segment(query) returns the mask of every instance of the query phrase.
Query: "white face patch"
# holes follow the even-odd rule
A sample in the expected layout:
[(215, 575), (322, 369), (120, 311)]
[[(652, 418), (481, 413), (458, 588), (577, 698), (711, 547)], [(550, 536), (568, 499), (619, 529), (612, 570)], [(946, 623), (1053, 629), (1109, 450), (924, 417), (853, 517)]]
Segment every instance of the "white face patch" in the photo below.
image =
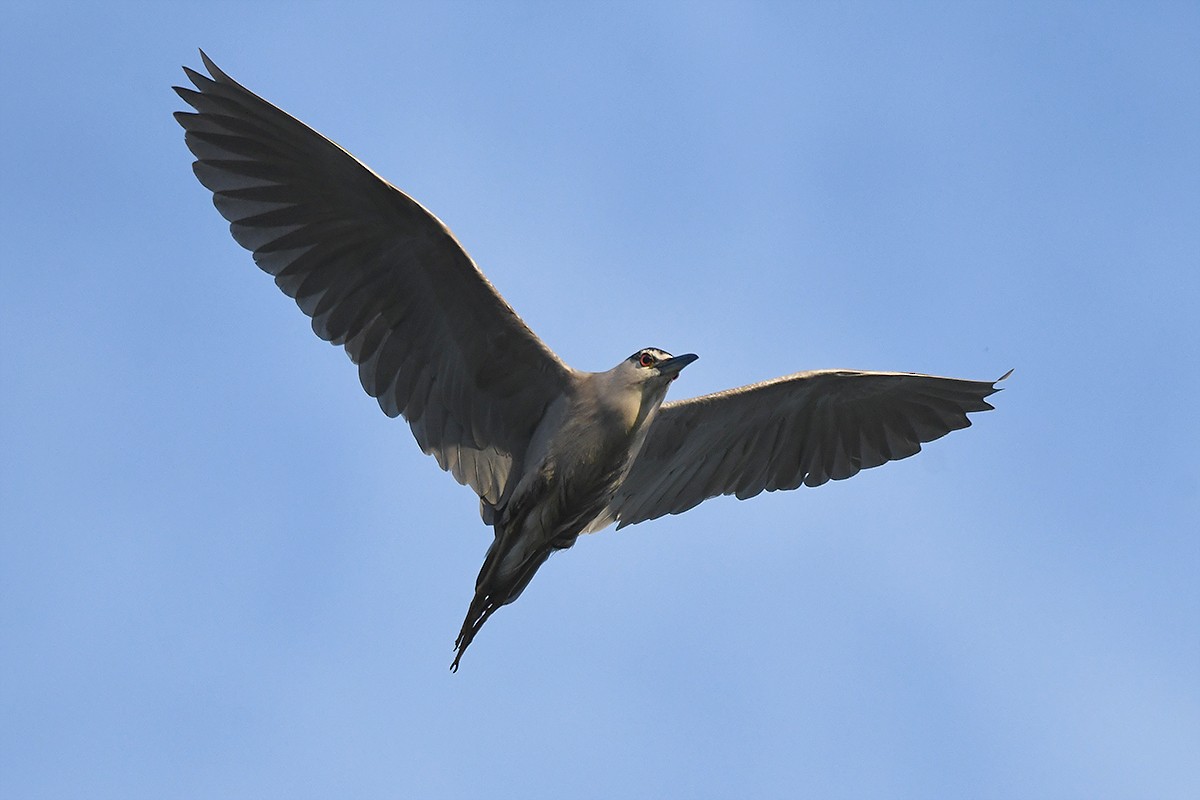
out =
[(672, 358), (671, 354), (656, 348), (645, 348), (630, 356), (629, 361), (642, 368), (649, 368), (654, 366), (661, 362)]

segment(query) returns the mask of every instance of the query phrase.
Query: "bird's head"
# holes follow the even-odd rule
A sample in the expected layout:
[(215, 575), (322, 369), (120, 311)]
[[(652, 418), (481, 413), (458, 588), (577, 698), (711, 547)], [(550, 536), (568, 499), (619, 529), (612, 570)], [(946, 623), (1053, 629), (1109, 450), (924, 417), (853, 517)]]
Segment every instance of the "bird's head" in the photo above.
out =
[(683, 368), (699, 358), (693, 354), (675, 356), (656, 348), (645, 348), (636, 352), (605, 373), (592, 373), (588, 385), (595, 387), (592, 399), (621, 419), (630, 431), (640, 428), (654, 414), (664, 401), (669, 386)]
[(699, 358), (694, 354), (687, 354), (676, 356), (656, 348), (644, 348), (634, 353), (618, 365), (618, 369), (629, 377), (631, 382), (656, 388), (661, 387), (665, 390), (666, 386), (677, 377), (683, 368)]

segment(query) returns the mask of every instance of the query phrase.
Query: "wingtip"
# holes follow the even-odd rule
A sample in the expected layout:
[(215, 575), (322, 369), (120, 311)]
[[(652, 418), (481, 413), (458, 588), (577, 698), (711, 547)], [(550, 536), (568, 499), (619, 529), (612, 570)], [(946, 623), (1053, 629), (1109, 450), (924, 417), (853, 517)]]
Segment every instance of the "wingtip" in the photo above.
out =
[[(211, 76), (211, 80), (216, 82), (229, 84), (234, 82), (228, 75), (221, 70), (202, 48), (197, 48), (203, 64)], [(184, 70), (191, 76), (192, 71), (185, 64)], [(209, 76), (201, 76), (207, 79)]]
[(195, 105), (190, 99), (200, 94), (193, 89), (186, 87), (172, 86), (172, 90), (183, 100), (194, 107)]
[[(997, 379), (991, 382), (990, 389), (984, 396), (989, 396), (1004, 390), (1004, 387), (996, 385), (1010, 377), (1015, 369), (1010, 369)], [(991, 406), (985, 402), (985, 405), (989, 406), (987, 410), (993, 410), (995, 406)]]
[(203, 92), (206, 86), (211, 86), (214, 82), (210, 77), (185, 65), (182, 68), (186, 76), (199, 91)]
[(178, 124), (187, 131), (194, 120), (198, 115), (196, 113), (188, 111), (175, 111), (172, 115)]
[(215, 64), (202, 48), (198, 48), (199, 54), (205, 67), (215, 79), (220, 71)]

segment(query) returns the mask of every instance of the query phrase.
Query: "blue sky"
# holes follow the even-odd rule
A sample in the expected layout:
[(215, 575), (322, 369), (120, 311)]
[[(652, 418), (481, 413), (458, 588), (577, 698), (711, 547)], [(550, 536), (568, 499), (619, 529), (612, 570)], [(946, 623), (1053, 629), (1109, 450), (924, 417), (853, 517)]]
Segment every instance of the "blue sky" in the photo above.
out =
[[(1200, 428), (1195, 415), (1200, 323), (1200, 10), (1193, 4), (686, 4), (548, 4), (105, 4), (103, 8), (8, 3), (0, 14), (0, 337), (0, 795), (13, 798), (510, 797), (1200, 797)], [(489, 538), (472, 499), (363, 394), (346, 356), (312, 336), (307, 321), (235, 243), (191, 172), (171, 90), (202, 47), (235, 78), (339, 142), (444, 219), (528, 324), (575, 367), (604, 370), (642, 345), (702, 355), (671, 390), (678, 398), (809, 368), (899, 369), (990, 380), (1015, 367), (992, 412), (914, 457), (820, 489), (711, 501), (684, 515), (590, 537), (550, 561), (518, 603), (496, 614), (452, 676), (452, 646)]]

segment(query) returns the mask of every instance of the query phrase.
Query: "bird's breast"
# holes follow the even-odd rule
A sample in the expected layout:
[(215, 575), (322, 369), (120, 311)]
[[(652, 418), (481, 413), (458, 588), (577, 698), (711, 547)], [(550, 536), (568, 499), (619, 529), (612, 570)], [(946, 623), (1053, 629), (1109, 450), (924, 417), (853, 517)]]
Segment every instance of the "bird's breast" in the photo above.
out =
[(546, 466), (553, 482), (560, 484), (570, 494), (582, 500), (585, 495), (589, 502), (613, 491), (626, 471), (636, 441), (639, 409), (626, 403), (613, 403), (601, 405), (591, 405), (569, 416), (548, 447)]

